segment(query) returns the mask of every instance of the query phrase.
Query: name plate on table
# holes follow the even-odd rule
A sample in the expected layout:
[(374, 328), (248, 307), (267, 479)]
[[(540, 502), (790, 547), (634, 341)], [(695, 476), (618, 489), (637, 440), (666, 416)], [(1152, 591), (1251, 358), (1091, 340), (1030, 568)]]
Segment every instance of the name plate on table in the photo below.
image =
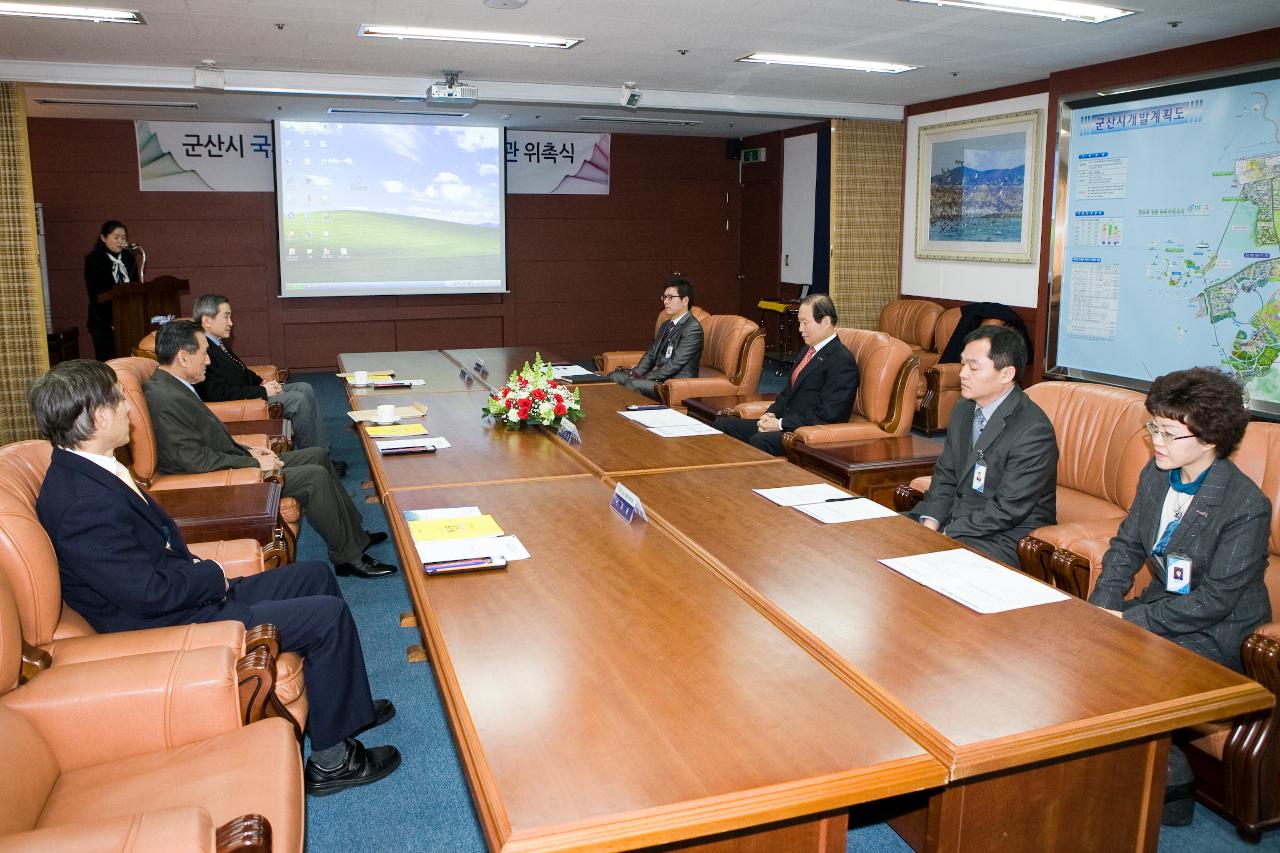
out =
[(561, 423), (557, 430), (557, 436), (571, 445), (581, 445), (581, 436), (575, 424), (571, 421), (564, 419)]
[(473, 366), (475, 370), (482, 376), (486, 376), (489, 373), (485, 360), (477, 358)]
[(459, 374), (459, 378), (465, 382), (469, 386), (474, 380), (470, 373), (464, 368), (460, 368)]
[(610, 502), (611, 508), (630, 525), (636, 517), (644, 521), (648, 521), (640, 499), (620, 482), (616, 486)]

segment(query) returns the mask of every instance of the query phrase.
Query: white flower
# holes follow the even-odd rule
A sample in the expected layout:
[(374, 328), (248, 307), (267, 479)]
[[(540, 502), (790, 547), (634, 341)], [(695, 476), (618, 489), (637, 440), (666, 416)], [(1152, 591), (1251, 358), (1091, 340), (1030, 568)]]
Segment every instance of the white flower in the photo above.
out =
[(518, 410), (514, 405), (510, 410), (507, 411), (506, 416), (507, 420), (513, 422), (517, 422), (520, 420)]
[(540, 417), (543, 422), (548, 422), (555, 416), (554, 405), (548, 402), (544, 401), (538, 406), (538, 412)]

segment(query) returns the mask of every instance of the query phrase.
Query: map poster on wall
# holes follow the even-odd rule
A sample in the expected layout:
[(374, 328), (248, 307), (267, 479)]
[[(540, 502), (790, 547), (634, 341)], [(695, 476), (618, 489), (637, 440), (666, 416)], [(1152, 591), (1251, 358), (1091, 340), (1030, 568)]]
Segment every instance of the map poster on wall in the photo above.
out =
[(1031, 264), (1038, 249), (1036, 224), (1039, 217), (1040, 134), (1041, 110), (1033, 110), (919, 128), (916, 216), (916, 257), (950, 260), (972, 260)]
[(244, 124), (204, 122), (169, 122), (135, 121), (139, 166), (139, 187), (141, 191), (212, 192), (274, 192), (273, 144), (271, 126), (266, 123)]
[(611, 134), (560, 133), (525, 131), (507, 131), (505, 139), (506, 189), (508, 194), (609, 194)]
[(1062, 246), (1057, 367), (1146, 382), (1172, 370), (1215, 365), (1242, 379), (1255, 409), (1280, 410), (1280, 210), (1280, 81), (1273, 70), (1269, 77), (1234, 78), (1207, 83), (1070, 104), (1070, 148), (1061, 160), (1067, 163), (1066, 206), (1057, 225)]

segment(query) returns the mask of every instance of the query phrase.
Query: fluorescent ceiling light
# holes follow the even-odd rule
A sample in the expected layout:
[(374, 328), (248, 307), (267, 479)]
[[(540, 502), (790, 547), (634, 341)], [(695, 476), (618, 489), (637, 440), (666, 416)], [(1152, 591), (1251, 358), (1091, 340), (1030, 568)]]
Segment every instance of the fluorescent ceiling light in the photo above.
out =
[(66, 6), (49, 4), (29, 3), (0, 2), (0, 16), (17, 16), (134, 24), (144, 24), (145, 22), (140, 12), (133, 10), (128, 10), (81, 6)]
[(470, 113), (464, 112), (437, 111), (423, 110), (387, 110), (367, 108), (331, 107), (326, 110), (330, 114), (340, 114), (395, 116), (420, 116), (462, 118), (467, 117)]
[(1134, 14), (1134, 10), (1066, 0), (904, 0), (904, 2), (914, 2), (942, 6), (954, 6), (982, 10), (1038, 16), (1085, 23), (1099, 23)]
[(85, 99), (46, 97), (33, 98), (35, 103), (46, 105), (100, 107), (138, 107), (162, 109), (184, 109), (195, 110), (199, 108), (198, 104), (194, 102), (127, 100), (105, 99)]
[(695, 126), (703, 124), (700, 120), (655, 118), (632, 116), (586, 115), (578, 116), (578, 121), (601, 122), (674, 126)]
[(899, 73), (914, 70), (917, 66), (871, 61), (856, 60), (757, 52), (736, 61), (743, 62), (800, 66), (880, 73)]
[(404, 39), (417, 39), (545, 48), (569, 49), (580, 43), (581, 39), (553, 36), (504, 33), (379, 25), (361, 25), (358, 36)]

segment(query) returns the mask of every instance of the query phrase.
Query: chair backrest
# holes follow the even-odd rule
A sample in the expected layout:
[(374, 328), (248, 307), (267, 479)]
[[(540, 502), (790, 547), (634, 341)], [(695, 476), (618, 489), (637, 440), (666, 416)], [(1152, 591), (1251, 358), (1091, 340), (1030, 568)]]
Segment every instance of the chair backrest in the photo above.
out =
[[(690, 308), (690, 313), (694, 316), (704, 328), (704, 332), (708, 321), (712, 315), (711, 315), (699, 306), (694, 306)], [(662, 325), (668, 318), (666, 311), (660, 311), (655, 322), (655, 336)]]
[[(21, 631), (28, 644), (41, 646), (54, 639), (62, 614), (62, 595), (57, 557), (51, 542), (36, 514), (35, 503), (50, 462), (52, 447), (47, 441), (23, 441), (0, 447), (0, 573), (5, 576), (14, 600)], [(0, 660), (0, 668), (8, 664)]]
[(930, 351), (934, 345), (935, 328), (939, 317), (944, 311), (941, 305), (927, 300), (915, 299), (895, 299), (886, 304), (880, 314), (878, 326), (879, 330), (908, 344), (915, 351)]
[(704, 336), (701, 366), (719, 371), (740, 388), (739, 393), (749, 394), (755, 392), (763, 364), (764, 334), (757, 324), (740, 315), (708, 315), (705, 320), (700, 320), (704, 329)]
[(1280, 618), (1280, 423), (1256, 422), (1250, 422), (1240, 445), (1232, 456), (1232, 461), (1259, 486), (1263, 493), (1271, 502), (1272, 513), (1268, 546), (1269, 557), (1266, 580), (1274, 618)]
[(938, 315), (934, 329), (932, 351), (939, 354), (943, 352), (962, 317), (961, 309), (957, 306), (945, 310)]
[(136, 480), (149, 488), (157, 467), (157, 447), (148, 406), (142, 389), (158, 368), (157, 361), (139, 357), (124, 357), (109, 361), (108, 365), (113, 368), (129, 402), (130, 440), (128, 445), (129, 457), (128, 464)]
[(908, 344), (883, 332), (858, 329), (837, 328), (837, 334), (841, 342), (852, 354), (859, 368), (859, 386), (850, 420), (861, 417), (878, 424), (882, 429), (893, 434), (907, 431), (914, 410), (919, 380), (919, 363)]
[[(1030, 386), (1026, 393), (1044, 412), (1054, 427), (1058, 446), (1057, 487), (1071, 489), (1108, 502), (1127, 512), (1136, 494), (1139, 475), (1151, 456), (1149, 442), (1143, 425), (1149, 417), (1145, 408), (1145, 395), (1135, 391), (1092, 383), (1049, 381)], [(1060, 517), (1060, 523), (1078, 520)]]

